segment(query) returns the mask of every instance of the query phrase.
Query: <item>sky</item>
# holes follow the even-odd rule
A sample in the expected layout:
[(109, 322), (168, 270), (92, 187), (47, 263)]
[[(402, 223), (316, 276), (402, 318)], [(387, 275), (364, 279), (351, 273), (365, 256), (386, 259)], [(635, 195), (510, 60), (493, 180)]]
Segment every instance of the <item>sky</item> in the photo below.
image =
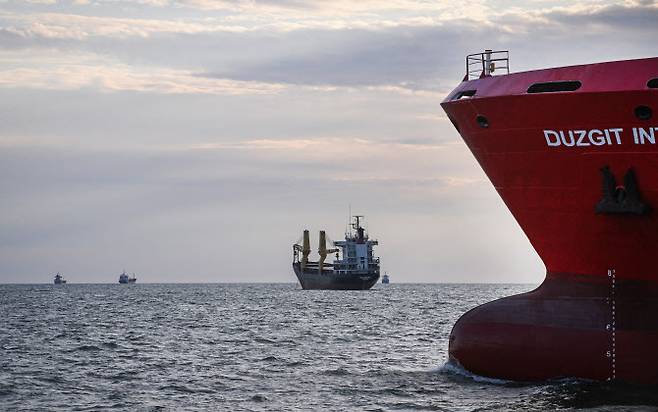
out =
[(467, 282), (540, 283), (546, 273), (543, 264), (438, 104), (463, 79), (465, 55), (487, 49), (510, 50), (510, 70), (517, 71), (658, 55), (658, 4), (653, 1), (537, 1), (483, 0), (459, 1), (389, 0), (0, 0), (0, 283), (49, 283), (57, 270), (74, 283), (115, 282), (122, 270), (136, 274), (140, 282), (296, 282), (290, 266), (292, 246), (306, 227), (314, 234), (324, 228), (335, 241), (343, 237), (349, 212), (365, 215), (370, 235), (381, 243), (376, 250), (393, 282)]

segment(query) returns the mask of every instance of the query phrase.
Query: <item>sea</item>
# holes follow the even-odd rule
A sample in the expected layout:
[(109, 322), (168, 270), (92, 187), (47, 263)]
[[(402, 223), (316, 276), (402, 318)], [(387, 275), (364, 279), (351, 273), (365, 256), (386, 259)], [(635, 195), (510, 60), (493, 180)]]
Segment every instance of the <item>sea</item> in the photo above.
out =
[(467, 310), (496, 298), (531, 290), (537, 285), (470, 284), (378, 284), (370, 291), (305, 291), (291, 284), (258, 284), (0, 285), (0, 410), (87, 411), (117, 410), (122, 411), (401, 411), (658, 410), (658, 388), (567, 379), (536, 383), (518, 383), (475, 376), (447, 361), (448, 338), (453, 323)]

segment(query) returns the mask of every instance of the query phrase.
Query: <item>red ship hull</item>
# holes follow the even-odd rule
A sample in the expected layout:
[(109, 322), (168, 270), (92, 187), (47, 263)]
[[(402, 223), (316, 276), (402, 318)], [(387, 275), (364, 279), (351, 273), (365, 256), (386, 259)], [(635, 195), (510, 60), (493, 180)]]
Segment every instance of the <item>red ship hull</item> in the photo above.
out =
[[(546, 281), (535, 291), (490, 302), (467, 313), (454, 326), (450, 339), (450, 356), (465, 368), (480, 375), (517, 380), (540, 380), (563, 377), (576, 377), (600, 380), (615, 379), (643, 383), (658, 383), (658, 88), (658, 58), (652, 58), (542, 70), (501, 76), (486, 76), (460, 84), (441, 105), (547, 267)], [(640, 197), (631, 205), (633, 194)], [(606, 186), (612, 193), (606, 199)]]

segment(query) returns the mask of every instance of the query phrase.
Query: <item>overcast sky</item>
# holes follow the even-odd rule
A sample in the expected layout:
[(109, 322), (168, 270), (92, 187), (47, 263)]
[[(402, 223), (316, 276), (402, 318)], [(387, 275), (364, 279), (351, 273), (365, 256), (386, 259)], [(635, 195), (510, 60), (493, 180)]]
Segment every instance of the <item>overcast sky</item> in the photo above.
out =
[(393, 282), (541, 282), (545, 267), (442, 111), (439, 103), (463, 78), (464, 55), (488, 48), (510, 50), (512, 71), (658, 55), (658, 7), (654, 1), (516, 1), (338, 0), (0, 0), (0, 282), (51, 282), (53, 272), (62, 271), (71, 282), (115, 282), (121, 271), (135, 272), (140, 282), (293, 282), (291, 247), (305, 229), (326, 229), (333, 240), (342, 238), (350, 204), (354, 213), (366, 214), (370, 235), (379, 239), (378, 253)]

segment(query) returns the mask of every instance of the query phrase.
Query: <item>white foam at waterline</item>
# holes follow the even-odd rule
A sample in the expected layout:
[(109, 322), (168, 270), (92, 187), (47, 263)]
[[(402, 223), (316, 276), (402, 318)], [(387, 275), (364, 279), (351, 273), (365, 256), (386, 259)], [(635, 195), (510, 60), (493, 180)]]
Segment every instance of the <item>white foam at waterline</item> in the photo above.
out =
[(473, 373), (467, 370), (455, 360), (449, 360), (437, 368), (436, 371), (442, 373), (457, 375), (471, 379), (477, 382), (487, 383), (497, 385), (505, 385), (513, 383), (519, 383), (509, 380), (481, 376)]

